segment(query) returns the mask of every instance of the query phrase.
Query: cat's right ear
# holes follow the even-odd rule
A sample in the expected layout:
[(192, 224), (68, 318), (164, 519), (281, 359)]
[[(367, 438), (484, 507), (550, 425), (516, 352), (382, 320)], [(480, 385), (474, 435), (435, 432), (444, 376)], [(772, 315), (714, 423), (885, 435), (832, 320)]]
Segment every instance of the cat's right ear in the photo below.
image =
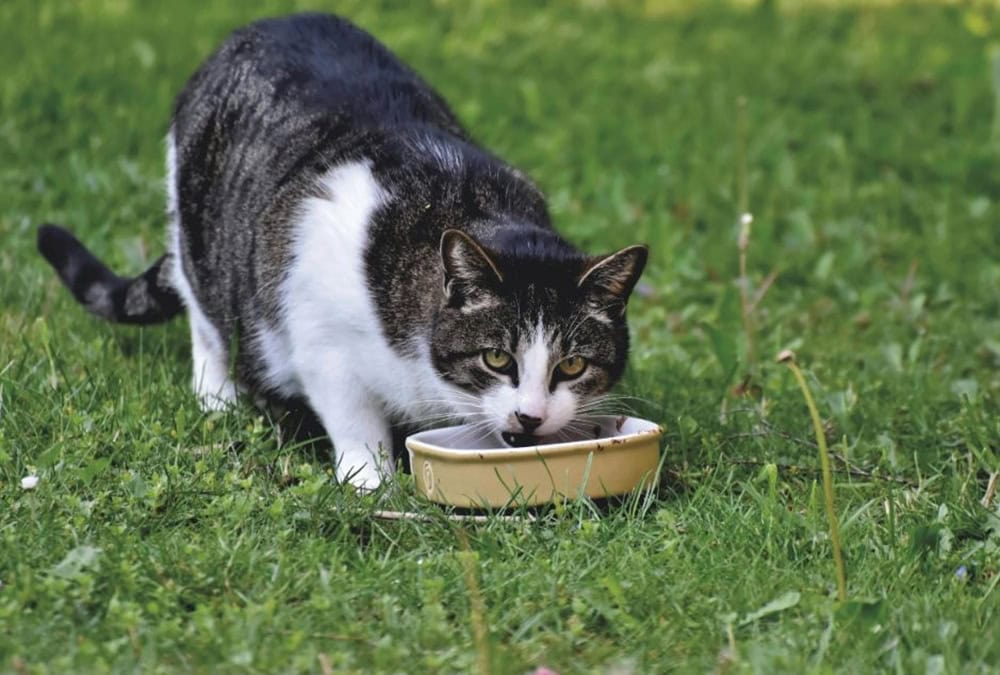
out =
[(494, 289), (503, 281), (503, 276), (490, 256), (472, 237), (458, 230), (448, 229), (441, 235), (440, 252), (444, 273), (444, 289), (446, 301), (450, 303), (461, 302), (475, 294)]

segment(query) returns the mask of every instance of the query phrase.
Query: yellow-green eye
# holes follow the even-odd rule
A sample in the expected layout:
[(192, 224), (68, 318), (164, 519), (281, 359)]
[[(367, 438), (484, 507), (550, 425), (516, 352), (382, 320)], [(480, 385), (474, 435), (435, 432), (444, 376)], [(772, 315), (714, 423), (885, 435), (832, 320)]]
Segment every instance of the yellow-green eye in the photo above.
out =
[(502, 350), (496, 349), (485, 349), (482, 353), (483, 360), (486, 365), (493, 370), (502, 371), (506, 369), (511, 364), (512, 358), (510, 354)]
[(570, 378), (574, 378), (583, 373), (587, 365), (587, 360), (580, 356), (571, 356), (561, 361), (558, 365), (558, 369), (563, 376)]

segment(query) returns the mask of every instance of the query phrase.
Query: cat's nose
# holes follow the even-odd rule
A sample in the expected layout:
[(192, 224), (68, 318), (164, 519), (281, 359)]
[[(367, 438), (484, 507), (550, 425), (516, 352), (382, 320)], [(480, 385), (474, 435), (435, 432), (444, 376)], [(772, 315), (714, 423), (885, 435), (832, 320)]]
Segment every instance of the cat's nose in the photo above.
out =
[(515, 412), (515, 416), (523, 428), (524, 433), (530, 434), (543, 423), (543, 419), (538, 417), (527, 415), (520, 412)]

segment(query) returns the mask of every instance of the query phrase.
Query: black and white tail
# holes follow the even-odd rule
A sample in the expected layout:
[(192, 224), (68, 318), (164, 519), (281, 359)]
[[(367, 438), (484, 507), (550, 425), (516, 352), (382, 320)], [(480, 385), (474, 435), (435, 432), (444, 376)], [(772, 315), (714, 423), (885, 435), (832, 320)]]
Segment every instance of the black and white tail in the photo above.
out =
[(183, 311), (181, 299), (170, 284), (166, 255), (161, 257), (141, 275), (130, 278), (117, 276), (90, 252), (80, 241), (64, 228), (47, 224), (40, 227), (38, 233), (38, 249), (56, 271), (63, 282), (77, 300), (95, 315), (116, 323), (135, 324), (153, 324), (167, 321)]

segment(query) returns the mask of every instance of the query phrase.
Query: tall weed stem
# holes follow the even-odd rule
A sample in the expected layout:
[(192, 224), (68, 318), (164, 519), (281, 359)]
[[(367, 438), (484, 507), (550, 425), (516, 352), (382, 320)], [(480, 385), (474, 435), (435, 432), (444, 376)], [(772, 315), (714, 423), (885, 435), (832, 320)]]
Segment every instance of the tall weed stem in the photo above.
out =
[(835, 565), (839, 600), (843, 602), (847, 600), (846, 575), (842, 554), (840, 533), (834, 503), (834, 495), (828, 448), (822, 423), (816, 406), (804, 376), (795, 361), (795, 354), (788, 349), (778, 354), (777, 361), (786, 364), (795, 376), (806, 402), (813, 425), (820, 457), (826, 509), (829, 525)]

